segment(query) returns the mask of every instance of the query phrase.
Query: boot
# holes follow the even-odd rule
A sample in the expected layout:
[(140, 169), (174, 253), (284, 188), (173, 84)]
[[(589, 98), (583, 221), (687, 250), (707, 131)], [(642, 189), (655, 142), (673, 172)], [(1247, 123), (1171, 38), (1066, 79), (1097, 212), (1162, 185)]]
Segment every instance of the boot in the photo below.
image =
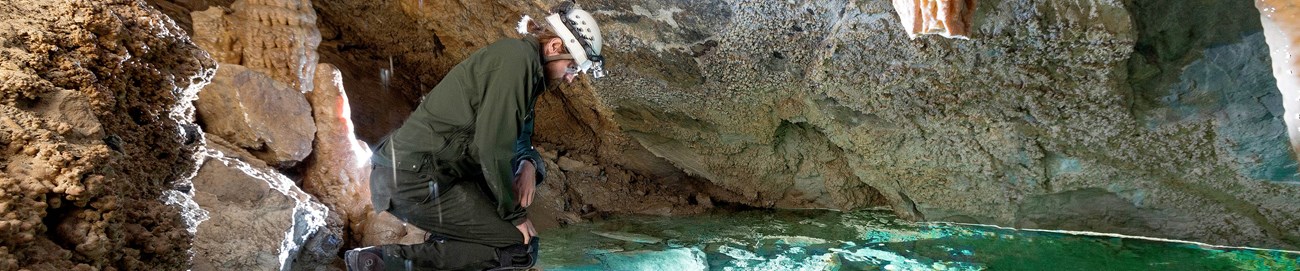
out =
[(499, 248), (497, 252), (499, 260), (499, 266), (495, 268), (489, 269), (489, 271), (526, 270), (531, 270), (538, 260), (538, 252), (540, 239), (537, 237), (532, 237), (528, 245), (520, 244), (510, 246), (503, 248)]
[(384, 270), (383, 250), (377, 246), (371, 246), (373, 247), (359, 248), (350, 250), (345, 253), (345, 262), (348, 271), (380, 271)]

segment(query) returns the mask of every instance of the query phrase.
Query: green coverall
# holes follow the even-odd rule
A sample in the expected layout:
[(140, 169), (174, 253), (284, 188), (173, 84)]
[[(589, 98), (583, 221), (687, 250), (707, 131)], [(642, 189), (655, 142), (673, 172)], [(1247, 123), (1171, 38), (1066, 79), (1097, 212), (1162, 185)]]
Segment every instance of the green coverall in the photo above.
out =
[(374, 164), (370, 184), (375, 212), (387, 211), (409, 223), (438, 236), (419, 245), (382, 245), (386, 267), (405, 267), (408, 263), (417, 269), (483, 269), (497, 266), (497, 249), (522, 243), (522, 235), (515, 227), (526, 219), (526, 211), (516, 201), (513, 189), (514, 172), (522, 159), (532, 161), (537, 169), (538, 183), (544, 178), (545, 170), (538, 154), (531, 146), (533, 106), (546, 85), (540, 53), (540, 43), (534, 38), (500, 40), (479, 50), (456, 66), (423, 99), (420, 105), (401, 126), (377, 145), (372, 160)]

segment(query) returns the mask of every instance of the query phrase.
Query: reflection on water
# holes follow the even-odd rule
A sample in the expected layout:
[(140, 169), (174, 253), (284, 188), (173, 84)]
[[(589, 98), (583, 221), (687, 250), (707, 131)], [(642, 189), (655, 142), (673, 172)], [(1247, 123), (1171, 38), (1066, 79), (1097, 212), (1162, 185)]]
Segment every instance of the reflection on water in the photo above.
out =
[(732, 214), (674, 218), (627, 216), (589, 224), (575, 225), (542, 233), (541, 267), (546, 270), (1300, 270), (1300, 254), (1285, 251), (1208, 247), (1194, 244), (1119, 237), (1091, 236), (938, 223), (908, 223), (879, 210), (845, 213), (822, 211), (749, 211)]

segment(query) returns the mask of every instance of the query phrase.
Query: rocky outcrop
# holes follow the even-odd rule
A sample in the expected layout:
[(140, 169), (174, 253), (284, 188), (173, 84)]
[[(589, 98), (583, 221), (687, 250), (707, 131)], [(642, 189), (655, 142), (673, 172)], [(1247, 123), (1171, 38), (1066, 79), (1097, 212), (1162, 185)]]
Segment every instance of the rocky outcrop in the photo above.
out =
[(199, 225), (194, 241), (194, 270), (316, 270), (338, 260), (337, 253), (344, 243), (340, 224), (332, 229), (326, 224), (330, 210), (314, 198), (297, 187), (294, 182), (249, 154), (238, 149), (218, 137), (208, 135), (210, 149), (204, 151), (204, 159), (193, 181), (194, 201), (208, 213), (208, 218)]
[[(318, 56), (315, 50), (321, 41), (315, 14), (309, 1), (289, 0), (239, 0), (231, 3), (228, 7), (216, 6), (192, 13), (193, 22), (192, 31), (197, 44), (212, 54), (222, 65), (213, 84), (203, 91), (198, 104), (200, 119), (208, 130), (255, 154), (262, 160), (282, 168), (290, 167), (300, 162), (311, 153), (312, 140), (316, 129), (311, 117), (310, 106), (302, 94), (312, 90)], [(201, 3), (168, 3), (173, 6), (187, 4), (198, 8)]]
[(583, 221), (577, 218), (598, 211), (662, 215), (677, 215), (701, 213), (712, 208), (714, 199), (730, 202), (740, 201), (737, 195), (714, 185), (698, 177), (690, 176), (667, 159), (656, 156), (621, 130), (614, 111), (605, 106), (599, 95), (584, 81), (576, 85), (566, 86), (555, 85), (540, 96), (536, 106), (536, 126), (534, 142), (541, 147), (543, 157), (549, 160), (547, 181), (537, 197), (541, 204), (535, 213), (545, 213), (555, 210), (559, 212), (542, 216), (553, 218), (562, 224)]
[(266, 74), (279, 81), (287, 83), (300, 92), (310, 92), (319, 55), (315, 52), (321, 41), (321, 35), (316, 23), (316, 13), (310, 0), (237, 0), (230, 4), (229, 9), (217, 7), (193, 13), (193, 35), (196, 43), (211, 53), (218, 62), (242, 65)]
[(901, 24), (911, 39), (915, 39), (918, 35), (929, 34), (935, 34), (950, 38), (966, 38), (971, 27), (974, 11), (977, 5), (975, 0), (893, 0), (892, 2)]
[(732, 202), (738, 196), (702, 180), (681, 176), (662, 178), (654, 178), (624, 167), (629, 165), (607, 163), (585, 162), (594, 160), (593, 156), (576, 151), (562, 155), (558, 152), (542, 148), (542, 157), (547, 160), (548, 176), (535, 197), (535, 205), (529, 208), (530, 218), (540, 227), (550, 227), (587, 221), (591, 215), (597, 215), (601, 212), (624, 213), (667, 216), (698, 214), (711, 210), (715, 200)]
[[(970, 31), (980, 38), (971, 41), (921, 37), (912, 41), (894, 18), (894, 6), (879, 2), (822, 1), (815, 3), (744, 3), (745, 8), (709, 1), (689, 4), (645, 1), (592, 4), (606, 31), (611, 76), (593, 84), (622, 129), (657, 155), (744, 196), (744, 202), (772, 207), (853, 209), (871, 206), (878, 194), (901, 216), (917, 219), (1105, 231), (1240, 245), (1291, 247), (1300, 245), (1295, 206), (1280, 204), (1300, 190), (1293, 184), (1296, 162), (1285, 148), (1277, 95), (1269, 85), (1258, 25), (1248, 24), (1255, 15), (1248, 3), (1196, 2), (1196, 6), (1141, 0), (1129, 6), (1113, 1), (1007, 1), (983, 4), (974, 14), (982, 20)], [(1046, 204), (1069, 202), (1081, 195), (1104, 200), (1107, 204), (1072, 204), (1070, 208), (1092, 208), (1065, 212), (1042, 211)], [(1135, 225), (1102, 226), (1084, 222), (1099, 213), (1129, 216), (1105, 221), (1134, 221)], [(639, 15), (635, 10), (677, 10), (672, 21)]]
[(163, 1), (157, 1), (149, 0), (148, 3), (152, 4), (158, 9), (170, 17), (187, 33), (194, 33), (193, 28), (193, 21), (190, 15), (190, 11), (199, 11), (206, 10), (210, 7), (214, 6), (229, 7), (236, 0), (185, 0)]
[(234, 64), (222, 64), (212, 82), (199, 93), (200, 98), (196, 103), (199, 120), (207, 131), (227, 139), (232, 143), (255, 154), (260, 159), (278, 167), (288, 167), (296, 164), (312, 153), (312, 142), (317, 129), (312, 117), (311, 106), (301, 92), (262, 73)]
[(1300, 67), (1300, 32), (1300, 4), (1288, 1), (1277, 1), (1255, 0), (1256, 5), (1260, 12), (1260, 18), (1266, 39), (1270, 47), (1273, 74), (1277, 81), (1277, 87), (1281, 92), (1283, 99), (1283, 107), (1288, 117), (1283, 118), (1288, 128), (1289, 142), (1292, 149), (1300, 152), (1300, 74), (1295, 73)]
[(0, 270), (180, 270), (188, 267), (191, 236), (181, 218), (181, 208), (158, 200), (175, 185), (181, 185), (196, 168), (194, 155), (200, 135), (193, 123), (193, 109), (189, 103), (214, 72), (215, 63), (192, 43), (171, 20), (137, 1), (108, 0), (104, 1), (0, 1), (0, 65), (0, 191), (0, 261)]
[(316, 196), (332, 210), (338, 212), (349, 221), (355, 221), (358, 215), (365, 213), (369, 200), (368, 178), (370, 169), (370, 151), (368, 146), (355, 138), (350, 115), (349, 104), (342, 83), (342, 74), (330, 64), (319, 64), (316, 70), (315, 89), (307, 94), (316, 128), (312, 150), (312, 157), (306, 162), (302, 186), (304, 190)]

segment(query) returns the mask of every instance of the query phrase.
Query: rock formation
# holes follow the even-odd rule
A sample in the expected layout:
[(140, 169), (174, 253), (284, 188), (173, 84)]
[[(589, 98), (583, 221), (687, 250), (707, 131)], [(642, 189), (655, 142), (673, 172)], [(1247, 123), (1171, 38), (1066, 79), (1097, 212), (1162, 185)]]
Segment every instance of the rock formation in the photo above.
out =
[[(889, 3), (848, 1), (724, 3), (647, 1), (591, 4), (606, 30), (610, 76), (593, 84), (623, 130), (656, 154), (695, 174), (743, 195), (746, 203), (783, 208), (860, 208), (872, 206), (877, 194), (904, 217), (1055, 229), (1093, 230), (1229, 244), (1274, 247), (1300, 247), (1297, 207), (1286, 203), (1297, 191), (1294, 159), (1286, 149), (1276, 90), (1270, 87), (1260, 28), (1248, 19), (1258, 16), (1248, 3), (1136, 1), (1132, 7), (1113, 1), (1005, 1), (982, 6), (974, 16), (984, 19), (970, 31), (981, 38), (969, 41), (920, 37), (912, 41), (899, 27)], [(1090, 213), (1108, 213), (1129, 225), (1096, 226)], [(636, 10), (683, 10), (668, 18), (641, 16)], [(1059, 203), (1088, 211), (1052, 212), (1043, 210)]]
[(204, 125), (205, 130), (228, 140), (232, 143), (257, 155), (259, 159), (281, 168), (292, 166), (306, 158), (312, 151), (312, 142), (317, 129), (312, 117), (311, 106), (301, 92), (262, 73), (234, 64), (223, 63), (211, 83), (200, 92), (196, 104), (199, 121)]
[(309, 0), (237, 0), (230, 5), (228, 13), (225, 8), (214, 8), (193, 14), (194, 41), (210, 53), (218, 62), (243, 65), (253, 70), (265, 73), (277, 80), (289, 84), (301, 92), (311, 91), (315, 68), (319, 57), (316, 50), (321, 41), (320, 32), (316, 25), (316, 14)]
[[(319, 40), (310, 3), (302, 1), (240, 1), (232, 3), (233, 13), (227, 15), (224, 8), (216, 7), (192, 14), (199, 45), (211, 51), (222, 64), (213, 82), (202, 91), (197, 106), (201, 123), (211, 132), (208, 157), (196, 179), (194, 193), (199, 206), (207, 211), (209, 218), (201, 224), (195, 239), (195, 270), (253, 269), (314, 270), (339, 262), (339, 251), (349, 238), (345, 231), (352, 215), (361, 212), (351, 199), (365, 192), (347, 184), (364, 183), (367, 167), (356, 163), (367, 156), (364, 145), (352, 138), (346, 112), (337, 110), (347, 104), (334, 78), (338, 72), (327, 66), (322, 81), (325, 89), (312, 92), (317, 77), (315, 48)], [(298, 188), (297, 181), (274, 168), (293, 174), (305, 173), (304, 186), (311, 194)], [(340, 159), (307, 161), (305, 166), (295, 167), (311, 155)], [(311, 95), (319, 109), (314, 110), (306, 95)]]
[(364, 214), (363, 222), (359, 224), (353, 224), (351, 229), (355, 232), (350, 237), (356, 239), (355, 247), (364, 247), (391, 244), (416, 244), (425, 242), (429, 236), (427, 232), (413, 225), (405, 223), (398, 218), (387, 212), (377, 214), (372, 212)]
[[(316, 14), (309, 1), (293, 0), (212, 0), (157, 2), (178, 17), (192, 18), (192, 32), (198, 45), (213, 54), (222, 67), (210, 91), (204, 91), (199, 103), (200, 119), (208, 130), (257, 155), (260, 159), (280, 168), (295, 166), (310, 154), (316, 128), (311, 116), (311, 108), (304, 95), (312, 90), (318, 57), (316, 50), (320, 42), (320, 33), (316, 25)], [(240, 119), (238, 112), (248, 113)]]
[(574, 215), (596, 211), (665, 215), (699, 213), (710, 209), (713, 197), (732, 202), (739, 201), (736, 195), (697, 177), (689, 176), (670, 161), (653, 154), (627, 134), (621, 131), (613, 110), (605, 106), (599, 95), (587, 83), (565, 87), (552, 87), (540, 97), (536, 106), (536, 134), (533, 139), (542, 147), (542, 156), (555, 164), (548, 164), (549, 175), (543, 189), (537, 197), (544, 207), (534, 208), (543, 213), (553, 210), (565, 211), (552, 214), (556, 220), (568, 223), (580, 221)]
[(257, 159), (213, 135), (209, 135), (200, 168), (193, 181), (194, 201), (210, 215), (200, 224), (194, 239), (194, 270), (313, 270), (318, 267), (327, 266), (338, 259), (337, 254), (343, 244), (342, 233), (327, 226), (328, 208), (297, 187), (294, 182)]
[(1300, 5), (1292, 1), (1280, 1), (1256, 0), (1255, 3), (1261, 14), (1261, 21), (1266, 39), (1270, 49), (1272, 62), (1273, 74), (1277, 81), (1277, 87), (1281, 92), (1283, 100), (1283, 107), (1289, 117), (1283, 118), (1287, 125), (1290, 145), (1293, 150), (1300, 151), (1300, 74), (1296, 73), (1300, 66)]
[(306, 162), (302, 186), (304, 190), (316, 196), (333, 211), (337, 212), (349, 223), (360, 222), (358, 218), (368, 211), (369, 197), (368, 177), (370, 169), (369, 157), (370, 153), (368, 146), (355, 138), (350, 115), (349, 104), (342, 85), (342, 74), (330, 64), (318, 64), (314, 81), (315, 90), (307, 94), (316, 127), (312, 149), (314, 155)]
[(903, 27), (911, 39), (915, 39), (918, 35), (929, 34), (936, 34), (950, 38), (967, 38), (973, 20), (973, 16), (977, 0), (892, 0), (893, 6)]
[[(135, 0), (75, 1), (41, 1), (0, 1), (0, 65), (0, 168), (0, 258), (0, 270), (182, 270), (188, 268), (191, 233), (182, 219), (182, 206), (168, 205), (162, 200), (166, 191), (185, 184), (196, 168), (194, 154), (201, 136), (193, 122), (193, 109), (190, 102), (215, 71), (215, 63), (167, 17)], [(185, 197), (167, 197), (181, 204)]]

